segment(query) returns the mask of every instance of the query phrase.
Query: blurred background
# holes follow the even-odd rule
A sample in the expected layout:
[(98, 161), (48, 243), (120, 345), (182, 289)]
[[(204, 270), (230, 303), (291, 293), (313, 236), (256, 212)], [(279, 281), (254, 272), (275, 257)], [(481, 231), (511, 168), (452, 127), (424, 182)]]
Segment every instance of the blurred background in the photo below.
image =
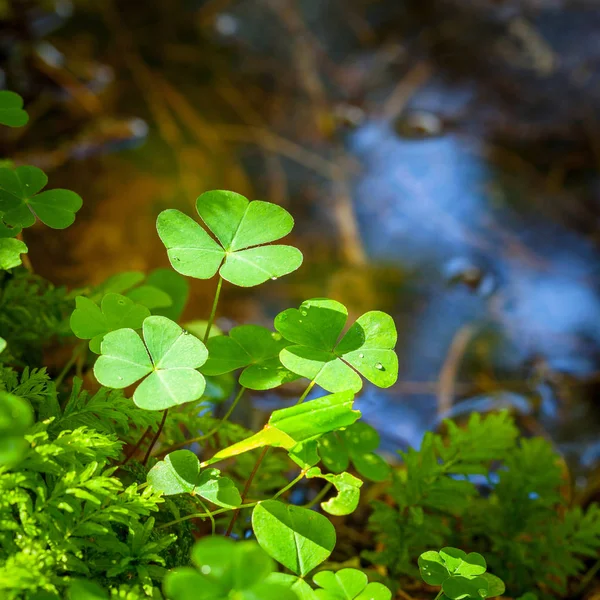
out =
[[(147, 270), (169, 264), (153, 225), (159, 211), (174, 207), (193, 215), (196, 196), (219, 187), (283, 205), (297, 218), (290, 242), (302, 249), (306, 262), (297, 273), (254, 289), (224, 287), (220, 325), (255, 322), (270, 326), (277, 312), (311, 297), (329, 296), (347, 304), (353, 319), (371, 308), (391, 312), (399, 329), (400, 379), (389, 391), (366, 387), (357, 405), (380, 432), (387, 451), (419, 444), (424, 431), (437, 428), (444, 417), (462, 419), (472, 410), (510, 409), (526, 434), (547, 436), (566, 457), (581, 499), (600, 492), (600, 3), (588, 0), (0, 0), (0, 82), (23, 96), (31, 118), (28, 127), (11, 131), (1, 139), (1, 156), (45, 169), (53, 186), (73, 189), (85, 199), (74, 226), (61, 232), (42, 227), (26, 230), (34, 270), (55, 282), (73, 287), (98, 282), (121, 270)], [(216, 281), (194, 281), (186, 318), (207, 318)]]

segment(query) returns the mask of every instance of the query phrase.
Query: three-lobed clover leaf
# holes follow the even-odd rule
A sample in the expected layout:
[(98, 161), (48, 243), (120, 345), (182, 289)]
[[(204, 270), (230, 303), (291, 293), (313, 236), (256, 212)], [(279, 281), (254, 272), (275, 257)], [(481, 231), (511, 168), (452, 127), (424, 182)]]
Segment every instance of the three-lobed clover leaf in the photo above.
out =
[(351, 460), (360, 475), (372, 481), (385, 481), (390, 475), (390, 466), (383, 458), (374, 452), (380, 444), (380, 438), (378, 433), (373, 427), (361, 421), (354, 424), (345, 429), (325, 435), (318, 440), (318, 451), (323, 463), (331, 472), (338, 473), (347, 470)]
[(100, 354), (102, 341), (109, 332), (124, 328), (137, 330), (141, 328), (145, 319), (150, 316), (150, 310), (146, 307), (136, 303), (129, 298), (115, 293), (108, 293), (102, 299), (100, 307), (93, 301), (83, 296), (76, 296), (76, 307), (70, 317), (70, 326), (74, 334), (80, 339), (90, 339), (89, 347), (92, 352)]
[(360, 497), (360, 489), (363, 484), (361, 480), (346, 472), (338, 474), (323, 474), (319, 467), (312, 467), (306, 473), (306, 478), (321, 478), (334, 485), (337, 491), (337, 495), (325, 502), (321, 502), (321, 506), (324, 511), (335, 516), (341, 516), (351, 514), (357, 508)]
[(369, 583), (367, 575), (363, 572), (357, 569), (349, 568), (345, 568), (336, 572), (330, 571), (321, 571), (314, 575), (313, 580), (315, 584), (322, 588), (315, 591), (315, 597), (319, 600), (391, 600), (392, 596), (391, 591), (385, 586), (378, 582)]
[(75, 213), (82, 207), (82, 198), (77, 194), (69, 190), (56, 189), (41, 191), (49, 181), (46, 175), (40, 168), (29, 166), (21, 166), (14, 169), (0, 168), (0, 210), (4, 223), (10, 226), (23, 228), (32, 226), (37, 218), (50, 227), (56, 229), (65, 229), (75, 221)]
[(12, 238), (0, 238), (0, 269), (5, 270), (11, 269), (22, 264), (21, 254), (28, 252), (28, 248), (23, 241)]
[(339, 341), (348, 316), (347, 307), (331, 299), (313, 299), (303, 302), (299, 309), (287, 309), (275, 317), (275, 327), (284, 338), (293, 344), (283, 349), (280, 354), (281, 363), (291, 371), (313, 380), (327, 391), (338, 392), (347, 390), (358, 392), (362, 387), (361, 375), (379, 387), (389, 387), (395, 383), (398, 375), (398, 359), (393, 349), (397, 340), (396, 328), (392, 318), (385, 313), (378, 311), (367, 312), (358, 319)]
[(329, 557), (335, 545), (336, 536), (334, 527), (326, 517), (312, 510), (283, 503), (275, 500), (268, 500), (259, 503), (253, 510), (252, 519), (252, 526), (258, 542), (263, 549), (273, 558), (295, 574), (303, 577)]
[(266, 245), (287, 235), (292, 230), (294, 222), (292, 216), (280, 206), (262, 201), (249, 201), (243, 196), (233, 192), (216, 190), (204, 193), (197, 199), (196, 210), (207, 227), (216, 237), (217, 242), (194, 220), (178, 210), (172, 209), (161, 212), (157, 220), (157, 231), (166, 248), (172, 267), (181, 274), (200, 279), (212, 278), (218, 271), (223, 279), (241, 287), (252, 287), (295, 271), (302, 264), (302, 254), (297, 248), (284, 245)]
[(163, 461), (159, 461), (148, 473), (147, 478), (148, 483), (156, 490), (166, 495), (172, 495), (186, 493), (199, 496), (219, 506), (227, 508), (237, 508), (241, 503), (241, 498), (238, 490), (232, 480), (226, 477), (221, 477), (219, 470), (213, 468), (202, 470), (197, 456), (189, 450), (179, 450), (168, 454)]
[(228, 538), (218, 537), (203, 538), (192, 548), (191, 561), (196, 568), (182, 567), (170, 571), (165, 577), (163, 585), (165, 596), (168, 600), (225, 600), (236, 598), (243, 600), (297, 600), (297, 596), (287, 586), (277, 582), (272, 582), (268, 579), (274, 568), (274, 563), (255, 541), (235, 542)]
[(27, 113), (23, 108), (24, 103), (22, 97), (18, 94), (14, 92), (5, 90), (0, 92), (0, 124), (14, 128), (23, 126), (28, 123), (29, 118)]
[(502, 580), (495, 576), (486, 572), (487, 566), (483, 556), (474, 552), (468, 554), (462, 550), (446, 546), (439, 551), (428, 551), (421, 554), (418, 560), (419, 570), (424, 581), (430, 585), (442, 586), (443, 596), (452, 600), (463, 600), (467, 598), (479, 599), (503, 595), (505, 589)]
[(33, 424), (34, 418), (33, 410), (27, 401), (20, 397), (4, 391), (0, 391), (0, 465), (4, 465), (11, 466), (18, 462), (29, 446), (28, 442), (22, 437), (28, 428)]
[(108, 333), (104, 338), (101, 345), (101, 354), (94, 367), (95, 376), (102, 385), (112, 388), (125, 388), (142, 379), (133, 396), (134, 403), (141, 408), (152, 410), (159, 410), (199, 399), (202, 395), (205, 388), (205, 378), (196, 370), (206, 362), (207, 350), (203, 343), (195, 337), (189, 334), (168, 318), (160, 316), (152, 316), (145, 319), (142, 326), (144, 342), (133, 329), (122, 329)]
[(220, 375), (239, 369), (243, 369), (238, 382), (244, 387), (255, 390), (268, 390), (299, 378), (299, 376), (286, 369), (281, 363), (279, 357), (280, 351), (289, 344), (278, 334), (258, 325), (243, 325), (232, 328), (228, 336), (221, 336), (211, 337), (207, 342), (209, 358), (201, 370), (205, 375)]

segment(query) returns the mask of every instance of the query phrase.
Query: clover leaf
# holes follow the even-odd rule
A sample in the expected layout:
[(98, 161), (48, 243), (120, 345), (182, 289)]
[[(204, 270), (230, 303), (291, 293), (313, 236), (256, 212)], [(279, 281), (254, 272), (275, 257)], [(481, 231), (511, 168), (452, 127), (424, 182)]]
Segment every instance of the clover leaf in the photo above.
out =
[(102, 385), (113, 388), (125, 388), (142, 379), (133, 396), (134, 403), (141, 408), (152, 410), (164, 409), (200, 398), (205, 388), (205, 378), (196, 369), (206, 362), (207, 350), (203, 343), (195, 337), (186, 332), (174, 322), (162, 316), (150, 316), (143, 321), (143, 341), (133, 329), (122, 329), (108, 333), (101, 344), (101, 354), (94, 367), (95, 376)]
[(441, 586), (444, 597), (454, 600), (462, 600), (466, 598), (480, 599), (504, 594), (504, 583), (498, 578), (493, 575), (486, 573), (487, 565), (483, 556), (474, 552), (468, 554), (458, 548), (446, 547), (438, 551), (428, 551), (421, 554), (418, 560), (419, 570), (424, 581), (430, 585)]
[(345, 429), (328, 434), (318, 440), (318, 451), (325, 466), (331, 471), (338, 473), (346, 470), (351, 460), (360, 475), (372, 481), (378, 482), (386, 480), (390, 473), (390, 466), (382, 457), (374, 453), (380, 442), (379, 434), (373, 427), (361, 421), (356, 423)]
[(74, 334), (81, 339), (90, 339), (89, 347), (92, 352), (100, 355), (101, 349), (101, 343), (107, 333), (123, 328), (140, 329), (145, 319), (150, 316), (150, 311), (144, 306), (137, 304), (127, 297), (114, 293), (108, 293), (102, 298), (101, 307), (91, 300), (83, 296), (76, 296), (76, 307), (70, 318), (70, 326)]
[(20, 255), (28, 252), (28, 248), (23, 241), (12, 238), (0, 238), (0, 269), (5, 270), (11, 269), (21, 264), (22, 260)]
[(75, 219), (75, 213), (82, 207), (82, 198), (74, 192), (62, 189), (48, 190), (41, 192), (48, 182), (46, 174), (40, 169), (30, 166), (21, 166), (14, 169), (0, 168), (0, 210), (3, 214), (3, 220), (7, 225), (17, 227), (30, 227), (35, 223), (36, 217), (51, 228), (58, 229), (63, 229), (71, 225)]
[(292, 372), (316, 381), (323, 388), (331, 392), (349, 391), (358, 392), (362, 387), (361, 375), (379, 387), (389, 387), (396, 382), (398, 371), (398, 359), (393, 349), (398, 338), (392, 317), (380, 311), (367, 312), (352, 325), (342, 339), (338, 341), (346, 322), (348, 314), (346, 307), (340, 303), (329, 299), (313, 299), (303, 302), (299, 309), (287, 309), (275, 317), (275, 327), (284, 338), (294, 344), (283, 349), (280, 354), (281, 363)]
[(242, 386), (255, 390), (265, 390), (274, 388), (288, 382), (296, 380), (300, 377), (282, 366), (279, 357), (279, 352), (290, 343), (282, 339), (280, 334), (272, 332), (266, 328), (254, 325), (243, 325), (232, 328), (228, 336), (211, 337), (207, 342), (209, 357), (206, 363), (201, 370), (205, 375), (219, 375), (243, 368), (239, 381)]
[(202, 538), (192, 549), (191, 559), (196, 568), (187, 567), (177, 568), (167, 573), (163, 585), (165, 596), (168, 600), (225, 600), (233, 598), (248, 600), (297, 600), (296, 595), (286, 586), (276, 582), (270, 582), (267, 577), (273, 572), (274, 563), (255, 541), (235, 542), (228, 538), (218, 537)]
[(357, 508), (360, 497), (360, 489), (363, 484), (361, 480), (346, 472), (339, 474), (323, 474), (319, 467), (313, 467), (306, 472), (306, 478), (321, 478), (333, 484), (339, 494), (325, 502), (321, 503), (321, 506), (325, 512), (334, 515), (339, 516), (351, 514)]
[(241, 498), (238, 490), (231, 479), (220, 476), (220, 471), (214, 468), (201, 470), (199, 461), (195, 454), (188, 450), (178, 450), (167, 455), (163, 461), (159, 461), (149, 472), (147, 476), (147, 482), (156, 490), (168, 495), (186, 493), (199, 496), (221, 507), (230, 508), (238, 507), (241, 503)]
[(384, 585), (378, 582), (368, 583), (367, 575), (358, 569), (349, 568), (345, 568), (336, 572), (328, 571), (319, 571), (313, 578), (314, 583), (318, 585), (321, 589), (315, 592), (316, 597), (320, 600), (391, 600), (392, 596), (391, 591)]
[(171, 209), (161, 212), (157, 220), (157, 231), (167, 250), (170, 262), (175, 270), (184, 275), (201, 279), (212, 278), (218, 271), (222, 278), (238, 286), (251, 287), (293, 272), (302, 264), (302, 254), (297, 248), (284, 245), (264, 245), (286, 236), (292, 230), (294, 222), (290, 214), (280, 206), (262, 201), (248, 201), (244, 196), (228, 191), (211, 191), (203, 194), (197, 199), (196, 210), (207, 227), (216, 236), (217, 242), (194, 220), (177, 210)]
[(321, 514), (306, 508), (290, 505), (274, 500), (268, 500), (259, 503), (253, 510), (252, 519), (252, 526), (258, 542), (263, 549), (273, 558), (294, 573), (303, 577), (326, 559), (331, 553), (335, 545), (336, 539), (335, 529), (329, 520)]
[(0, 465), (4, 465), (11, 466), (18, 462), (29, 446), (28, 442), (23, 438), (24, 434), (33, 423), (34, 419), (33, 410), (27, 401), (20, 397), (0, 390)]
[(11, 127), (20, 127), (26, 125), (29, 119), (27, 112), (23, 108), (23, 99), (19, 94), (9, 91), (0, 91), (0, 124)]

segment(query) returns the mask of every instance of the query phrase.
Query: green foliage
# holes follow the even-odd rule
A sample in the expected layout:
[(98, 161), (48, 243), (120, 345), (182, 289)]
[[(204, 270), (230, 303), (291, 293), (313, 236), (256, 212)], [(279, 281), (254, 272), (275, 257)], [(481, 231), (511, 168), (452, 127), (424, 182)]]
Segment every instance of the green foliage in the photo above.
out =
[(26, 125), (29, 119), (28, 115), (23, 108), (23, 99), (16, 93), (9, 91), (0, 91), (0, 124), (12, 127), (20, 127)]
[[(415, 559), (428, 548), (450, 544), (480, 550), (486, 554), (492, 568), (506, 583), (511, 594), (521, 594), (540, 586), (564, 594), (567, 579), (585, 570), (584, 558), (596, 556), (600, 548), (600, 513), (594, 505), (585, 514), (580, 508), (568, 509), (561, 494), (562, 476), (557, 456), (548, 442), (539, 438), (518, 440), (515, 425), (505, 412), (483, 418), (478, 414), (473, 414), (464, 430), (447, 421), (447, 438), (427, 433), (419, 451), (412, 449), (402, 454), (404, 465), (394, 473), (389, 492), (395, 506), (376, 501), (369, 525), (382, 547), (380, 551), (364, 553), (372, 562), (388, 567), (391, 576), (416, 575)], [(492, 491), (484, 494), (468, 477), (479, 474), (487, 475)]]
[(462, 600), (466, 598), (478, 599), (503, 595), (505, 591), (505, 586), (501, 579), (487, 572), (487, 565), (483, 556), (475, 552), (467, 553), (457, 548), (447, 547), (438, 551), (427, 551), (421, 554), (418, 560), (421, 576), (426, 583), (433, 586), (441, 586), (443, 592), (442, 597), (452, 600)]
[(106, 334), (101, 345), (102, 354), (95, 364), (94, 372), (100, 384), (119, 389), (125, 388), (142, 379), (132, 398), (137, 406), (150, 410), (164, 409), (196, 400), (201, 397), (205, 387), (205, 379), (196, 369), (205, 363), (208, 354), (206, 348), (202, 342), (189, 334), (168, 318), (160, 316), (150, 316), (143, 321), (144, 342), (133, 329), (120, 329)]
[(356, 600), (391, 600), (392, 596), (390, 590), (380, 583), (376, 582), (368, 583), (367, 575), (357, 569), (345, 568), (336, 572), (328, 571), (321, 571), (314, 576), (313, 580), (321, 589), (316, 591), (315, 596), (320, 600), (337, 600), (341, 599)]
[(196, 206), (198, 214), (217, 239), (218, 243), (193, 219), (174, 209), (163, 211), (159, 216), (157, 222), (158, 233), (167, 250), (173, 268), (181, 274), (200, 279), (212, 278), (219, 270), (220, 276), (231, 283), (245, 287), (255, 286), (290, 273), (297, 269), (302, 263), (302, 254), (294, 247), (282, 245), (264, 245), (283, 237), (290, 232), (294, 224), (293, 219), (285, 209), (271, 203), (259, 201), (250, 202), (241, 195), (226, 191), (211, 191), (203, 194), (197, 199)]
[(56, 229), (65, 229), (75, 221), (75, 213), (82, 207), (82, 198), (70, 190), (57, 189), (41, 191), (48, 184), (48, 179), (44, 172), (36, 167), (26, 166), (20, 166), (14, 169), (0, 168), (0, 210), (3, 214), (2, 219), (6, 225), (20, 229), (32, 226), (37, 218), (50, 227)]
[(28, 249), (25, 243), (20, 240), (9, 238), (0, 238), (0, 269), (9, 270), (22, 264), (21, 254), (27, 253)]
[(283, 503), (275, 500), (268, 500), (258, 504), (253, 510), (252, 523), (257, 540), (263, 549), (272, 557), (294, 573), (303, 577), (329, 557), (335, 545), (336, 536), (334, 527), (327, 518), (311, 510)]
[(398, 359), (393, 349), (397, 340), (396, 328), (390, 315), (377, 311), (372, 311), (361, 316), (338, 342), (347, 320), (348, 312), (345, 306), (333, 300), (325, 299), (314, 299), (303, 302), (299, 309), (286, 309), (275, 318), (275, 327), (286, 340), (293, 343), (282, 350), (280, 356), (282, 364), (291, 371), (315, 381), (318, 385), (331, 392), (349, 391), (358, 392), (362, 387), (361, 375), (379, 387), (389, 387), (396, 382), (398, 370)]
[(9, 393), (0, 391), (0, 465), (11, 466), (18, 462), (27, 449), (27, 444), (23, 438), (24, 434), (33, 423), (33, 412), (30, 405), (22, 398)]
[(195, 568), (186, 567), (174, 570), (165, 578), (164, 589), (167, 600), (225, 600), (229, 598), (242, 598), (246, 600), (296, 600), (296, 595), (281, 584), (268, 582), (267, 578), (274, 568), (274, 564), (255, 542), (250, 541), (235, 543), (228, 539), (215, 537), (202, 540), (193, 547), (191, 558)]

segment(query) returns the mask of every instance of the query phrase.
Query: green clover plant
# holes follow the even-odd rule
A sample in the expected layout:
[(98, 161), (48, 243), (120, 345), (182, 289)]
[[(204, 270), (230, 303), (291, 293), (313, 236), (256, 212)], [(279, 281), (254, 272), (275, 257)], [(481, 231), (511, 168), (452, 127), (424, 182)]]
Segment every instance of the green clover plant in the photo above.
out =
[(372, 481), (384, 481), (390, 476), (390, 465), (380, 456), (374, 452), (380, 444), (379, 434), (373, 427), (363, 422), (358, 422), (349, 427), (321, 437), (318, 442), (318, 451), (323, 463), (327, 468), (335, 473), (339, 473), (347, 470), (351, 461), (361, 476)]
[(285, 340), (292, 343), (280, 351), (280, 359), (283, 365), (292, 372), (312, 380), (330, 392), (350, 391), (357, 392), (363, 387), (361, 375), (379, 387), (390, 387), (397, 380), (398, 360), (393, 349), (398, 338), (392, 317), (380, 311), (372, 311), (364, 314), (355, 322), (340, 340), (340, 336), (346, 324), (348, 312), (345, 306), (333, 300), (317, 298), (303, 302), (299, 309), (287, 309), (275, 317), (275, 327)]
[(61, 189), (56, 189), (41, 191), (48, 184), (48, 178), (42, 170), (36, 167), (28, 166), (21, 166), (14, 169), (0, 168), (0, 210), (3, 214), (2, 219), (5, 224), (14, 228), (15, 234), (22, 228), (30, 227), (35, 223), (36, 217), (51, 228), (58, 229), (64, 229), (74, 223), (75, 213), (82, 207), (82, 200), (80, 196), (72, 191)]
[(254, 541), (248, 541), (236, 543), (226, 538), (214, 537), (198, 541), (192, 550), (191, 560), (195, 568), (185, 567), (175, 569), (166, 576), (164, 583), (164, 592), (167, 600), (297, 600), (297, 596), (285, 586), (278, 583), (269, 582), (268, 577), (274, 569), (274, 563)]
[(314, 583), (318, 585), (320, 589), (315, 592), (315, 597), (319, 600), (391, 600), (392, 596), (391, 591), (381, 583), (377, 582), (369, 583), (367, 575), (359, 570), (351, 568), (345, 568), (336, 572), (330, 571), (320, 571), (313, 578)]
[(294, 247), (282, 245), (266, 245), (285, 236), (292, 230), (294, 222), (290, 214), (283, 208), (268, 202), (256, 201), (249, 202), (245, 197), (229, 191), (211, 191), (203, 194), (196, 200), (196, 210), (207, 227), (216, 236), (217, 242), (194, 220), (177, 210), (171, 209), (161, 212), (157, 221), (158, 233), (166, 248), (173, 268), (181, 274), (200, 279), (212, 278), (218, 271), (221, 277), (231, 283), (244, 287), (256, 286), (270, 279), (276, 279), (297, 269), (302, 264), (302, 254)]
[(205, 378), (197, 370), (207, 359), (207, 350), (203, 343), (185, 331), (170, 319), (160, 316), (149, 316), (142, 323), (143, 339), (132, 329), (120, 329), (106, 334), (101, 344), (101, 354), (94, 367), (95, 376), (102, 385), (119, 389), (127, 387), (143, 379), (133, 394), (134, 403), (138, 406), (149, 410), (159, 410), (200, 399), (205, 388)]
[(460, 600), (468, 598), (478, 600), (502, 595), (505, 590), (504, 583), (497, 577), (487, 572), (487, 565), (483, 555), (473, 552), (468, 554), (462, 550), (446, 546), (439, 551), (426, 551), (419, 556), (418, 563), (421, 576), (426, 583), (433, 586), (441, 586), (441, 590), (438, 596), (443, 599)]
[(24, 102), (20, 95), (10, 91), (2, 90), (4, 91), (0, 91), (0, 124), (11, 127), (21, 127), (27, 124), (29, 119), (27, 112), (23, 108)]

